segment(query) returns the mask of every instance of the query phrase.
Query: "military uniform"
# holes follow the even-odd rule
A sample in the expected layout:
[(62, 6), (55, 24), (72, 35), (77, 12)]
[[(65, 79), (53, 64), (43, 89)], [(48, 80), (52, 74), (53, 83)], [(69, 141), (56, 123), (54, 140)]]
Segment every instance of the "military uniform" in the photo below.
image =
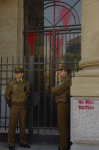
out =
[[(54, 96), (55, 96), (55, 100), (57, 104), (58, 119), (59, 127), (59, 138), (60, 146), (60, 150), (68, 150), (70, 145), (70, 89), (71, 81), (69, 75), (67, 77), (63, 77), (60, 83), (54, 87), (53, 86), (51, 91)], [(70, 69), (64, 65), (61, 65), (61, 70), (63, 69), (65, 69), (63, 70), (68, 69), (69, 72), (70, 70)], [(66, 95), (67, 93), (67, 97)]]
[[(11, 99), (11, 105), (10, 112), (9, 125), (8, 140), (8, 144), (11, 149), (11, 150), (15, 149), (13, 148), (15, 145), (15, 135), (16, 125), (18, 117), (19, 115), (20, 131), (20, 144), (21, 146), (25, 146), (27, 145), (27, 147), (25, 148), (29, 148), (29, 144), (28, 146), (27, 144), (27, 141), (25, 133), (25, 124), (27, 111), (26, 106), (26, 102), (28, 98), (29, 93), (30, 95), (30, 90), (29, 83), (22, 79), (21, 80), (14, 78), (16, 79), (14, 79), (9, 82), (8, 82), (5, 92), (5, 99), (8, 104), (8, 97), (12, 98)], [(21, 73), (19, 72), (24, 70), (18, 66), (17, 65), (15, 72), (19, 73)]]

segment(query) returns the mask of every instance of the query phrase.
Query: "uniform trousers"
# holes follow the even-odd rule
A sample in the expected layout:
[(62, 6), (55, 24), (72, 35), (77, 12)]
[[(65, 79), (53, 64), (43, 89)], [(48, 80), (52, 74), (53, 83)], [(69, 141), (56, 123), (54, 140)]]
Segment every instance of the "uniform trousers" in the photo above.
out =
[(58, 117), (59, 131), (59, 137), (60, 149), (63, 150), (67, 150), (70, 146), (70, 105), (69, 104), (65, 102), (66, 103), (60, 102), (58, 104), (57, 102), (57, 107)]
[(15, 137), (16, 125), (18, 117), (19, 116), (20, 131), (20, 137), (19, 135), (20, 139), (20, 144), (23, 145), (27, 144), (27, 141), (25, 133), (25, 124), (27, 111), (25, 107), (25, 105), (20, 105), (22, 106), (16, 105), (11, 105), (10, 112), (9, 124), (8, 139), (8, 145), (11, 146), (15, 146)]

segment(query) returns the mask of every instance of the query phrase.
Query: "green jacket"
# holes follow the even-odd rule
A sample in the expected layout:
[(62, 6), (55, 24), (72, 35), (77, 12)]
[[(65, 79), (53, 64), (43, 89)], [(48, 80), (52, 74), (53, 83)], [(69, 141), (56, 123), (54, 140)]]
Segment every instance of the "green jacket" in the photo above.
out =
[(27, 98), (28, 100), (28, 96), (30, 93), (30, 88), (29, 83), (24, 80), (20, 81), (17, 81), (16, 79), (12, 79), (14, 80), (9, 81), (6, 88), (5, 93), (5, 97), (6, 103), (8, 101), (7, 96), (8, 96), (12, 99), (11, 104), (18, 105), (25, 105), (26, 103)]
[(71, 81), (69, 76), (65, 78), (62, 78), (61, 83), (61, 85), (57, 85), (51, 88), (53, 89), (51, 91), (53, 96), (55, 96), (55, 99), (56, 103), (60, 102), (63, 100), (61, 99), (66, 99), (66, 94), (67, 92), (70, 96), (70, 89)]

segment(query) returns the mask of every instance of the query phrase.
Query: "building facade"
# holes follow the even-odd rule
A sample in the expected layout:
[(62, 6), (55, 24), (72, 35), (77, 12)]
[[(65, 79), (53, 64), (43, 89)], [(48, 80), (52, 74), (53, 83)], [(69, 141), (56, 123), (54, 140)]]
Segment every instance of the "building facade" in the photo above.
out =
[[(25, 73), (24, 77), (30, 82), (31, 90), (31, 105), (29, 114), (27, 127), (30, 135), (35, 133), (34, 129), (36, 129), (36, 134), (40, 134), (42, 128), (45, 129), (50, 129), (50, 131), (58, 128), (57, 119), (57, 114), (56, 105), (50, 91), (51, 91), (51, 87), (59, 82), (58, 70), (59, 64), (64, 63), (70, 67), (72, 71), (71, 72), (72, 81), (71, 92), (71, 141), (74, 143), (70, 150), (91, 150), (90, 144), (92, 145), (93, 150), (99, 148), (99, 133), (98, 129), (99, 125), (99, 118), (97, 114), (99, 114), (99, 106), (98, 99), (99, 95), (98, 88), (98, 78), (99, 74), (98, 67), (99, 66), (98, 61), (98, 38), (98, 28), (99, 22), (97, 18), (99, 13), (98, 6), (98, 0), (82, 0), (82, 8), (81, 5), (81, 0), (75, 0), (71, 1), (65, 0), (48, 0), (50, 1), (44, 0), (0, 0), (0, 54), (1, 58), (0, 59), (1, 63), (0, 68), (0, 117), (0, 126), (3, 128), (8, 129), (9, 112), (8, 108), (4, 102), (4, 93), (7, 82), (14, 77), (14, 65), (21, 65), (25, 69)], [(81, 17), (82, 19), (82, 29), (81, 26)], [(19, 128), (18, 124), (16, 128)], [(88, 122), (85, 120), (89, 120)]]

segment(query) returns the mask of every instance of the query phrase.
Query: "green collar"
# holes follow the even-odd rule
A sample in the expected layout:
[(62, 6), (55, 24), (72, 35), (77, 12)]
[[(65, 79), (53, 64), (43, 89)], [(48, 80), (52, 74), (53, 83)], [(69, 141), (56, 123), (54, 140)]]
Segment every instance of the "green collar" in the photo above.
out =
[(21, 80), (17, 79), (16, 81), (18, 82), (21, 81), (22, 82), (24, 80), (20, 79)]

